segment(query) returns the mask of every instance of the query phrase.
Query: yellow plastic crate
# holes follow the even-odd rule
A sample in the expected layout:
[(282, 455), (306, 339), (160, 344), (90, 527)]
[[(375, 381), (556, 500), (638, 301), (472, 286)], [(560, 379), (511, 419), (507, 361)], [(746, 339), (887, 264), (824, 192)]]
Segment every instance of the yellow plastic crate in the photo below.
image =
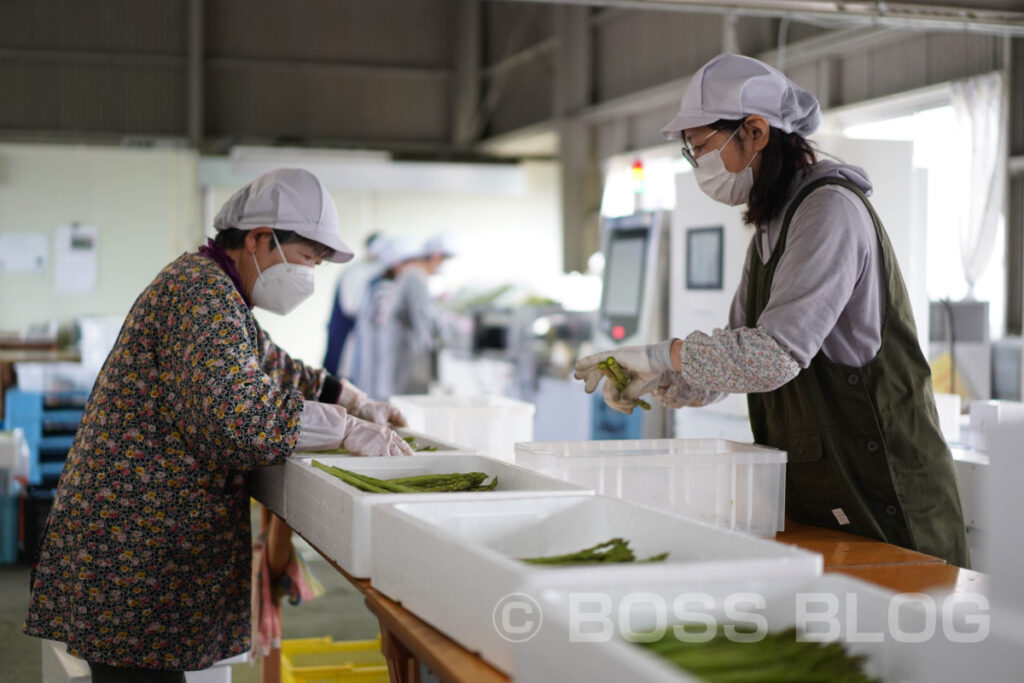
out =
[(283, 640), (281, 652), (281, 683), (389, 683), (388, 667), (381, 651), (380, 636), (372, 640), (334, 642), (330, 636), (316, 638)]

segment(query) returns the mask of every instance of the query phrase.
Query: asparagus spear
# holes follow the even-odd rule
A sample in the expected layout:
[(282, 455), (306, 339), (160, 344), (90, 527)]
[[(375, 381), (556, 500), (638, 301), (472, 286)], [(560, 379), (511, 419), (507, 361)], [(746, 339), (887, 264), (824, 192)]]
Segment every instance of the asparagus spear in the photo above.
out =
[[(630, 381), (624, 370), (617, 362), (614, 357), (610, 356), (605, 360), (598, 364), (598, 367), (602, 372), (620, 391), (624, 390)], [(650, 404), (642, 399), (635, 399), (636, 404), (644, 410), (651, 410)]]
[(459, 491), (491, 491), (497, 486), (497, 476), (493, 477), (491, 482), (485, 485), (483, 483), (489, 476), (485, 473), (475, 472), (422, 475), (384, 480), (325, 464), (314, 459), (311, 464), (316, 468), (335, 476), (349, 484), (365, 491), (377, 493), (413, 493)]
[[(636, 558), (627, 541), (620, 538), (613, 539), (579, 551), (562, 555), (528, 558), (521, 558), (521, 561), (533, 564), (552, 565), (564, 565), (602, 563), (614, 563), (635, 562)], [(662, 561), (667, 558), (668, 553), (663, 553), (641, 561), (648, 562)]]

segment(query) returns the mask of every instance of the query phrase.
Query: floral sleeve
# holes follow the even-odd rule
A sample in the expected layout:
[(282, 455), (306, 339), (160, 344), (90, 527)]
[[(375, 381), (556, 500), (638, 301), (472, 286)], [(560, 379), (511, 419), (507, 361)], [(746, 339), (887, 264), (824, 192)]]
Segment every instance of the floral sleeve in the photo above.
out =
[(800, 367), (787, 350), (762, 328), (741, 327), (737, 329), (715, 329), (710, 336), (700, 332), (693, 332), (684, 340), (680, 356), (682, 368), (680, 374), (687, 385), (715, 392), (736, 393), (755, 393), (771, 391), (787, 383), (799, 374)]
[[(206, 264), (199, 268), (184, 268), (165, 274), (176, 281), (147, 291), (141, 296), (152, 300), (137, 305), (126, 324), (131, 335), (121, 353), (140, 353), (153, 338), (160, 341), (152, 345), (159, 355), (161, 393), (152, 403), (173, 426), (167, 444), (179, 444), (182, 451), (197, 459), (211, 456), (236, 470), (283, 462), (293, 451), (298, 436), (302, 397), (298, 392), (274, 382), (260, 367), (255, 344), (257, 337), (251, 320), (231, 282), (218, 274), (210, 277)], [(122, 402), (144, 403), (130, 396)], [(129, 366), (128, 359), (120, 358), (121, 366)]]
[(270, 337), (257, 323), (256, 325), (260, 349), (260, 363), (262, 371), (272, 378), (277, 384), (283, 388), (300, 392), (306, 400), (315, 400), (319, 397), (327, 372), (321, 368), (312, 368), (301, 361), (290, 357), (286, 352), (275, 344)]

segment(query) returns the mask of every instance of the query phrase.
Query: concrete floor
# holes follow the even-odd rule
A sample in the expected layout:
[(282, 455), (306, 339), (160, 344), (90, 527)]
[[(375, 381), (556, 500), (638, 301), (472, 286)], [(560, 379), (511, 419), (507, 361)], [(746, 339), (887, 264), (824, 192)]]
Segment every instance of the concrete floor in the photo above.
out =
[[(283, 608), (283, 635), (284, 639), (330, 636), (337, 640), (373, 639), (379, 631), (377, 620), (366, 608), (362, 596), (339, 574), (299, 538), (295, 544), (314, 574), (324, 585), (326, 592), (320, 599), (295, 607), (286, 603)], [(28, 601), (29, 569), (27, 565), (0, 565), (0, 673), (0, 678), (6, 683), (37, 683), (41, 681), (41, 641), (24, 635), (21, 630)], [(232, 683), (259, 683), (260, 669), (258, 664), (243, 663), (232, 666)]]

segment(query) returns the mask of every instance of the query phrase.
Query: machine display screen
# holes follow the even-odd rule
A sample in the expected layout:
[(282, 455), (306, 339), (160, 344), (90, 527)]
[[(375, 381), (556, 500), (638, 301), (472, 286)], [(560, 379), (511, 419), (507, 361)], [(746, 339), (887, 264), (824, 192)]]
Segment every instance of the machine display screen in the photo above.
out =
[(644, 230), (616, 232), (610, 240), (606, 260), (602, 311), (605, 316), (634, 316), (638, 315), (641, 302), (648, 231)]

